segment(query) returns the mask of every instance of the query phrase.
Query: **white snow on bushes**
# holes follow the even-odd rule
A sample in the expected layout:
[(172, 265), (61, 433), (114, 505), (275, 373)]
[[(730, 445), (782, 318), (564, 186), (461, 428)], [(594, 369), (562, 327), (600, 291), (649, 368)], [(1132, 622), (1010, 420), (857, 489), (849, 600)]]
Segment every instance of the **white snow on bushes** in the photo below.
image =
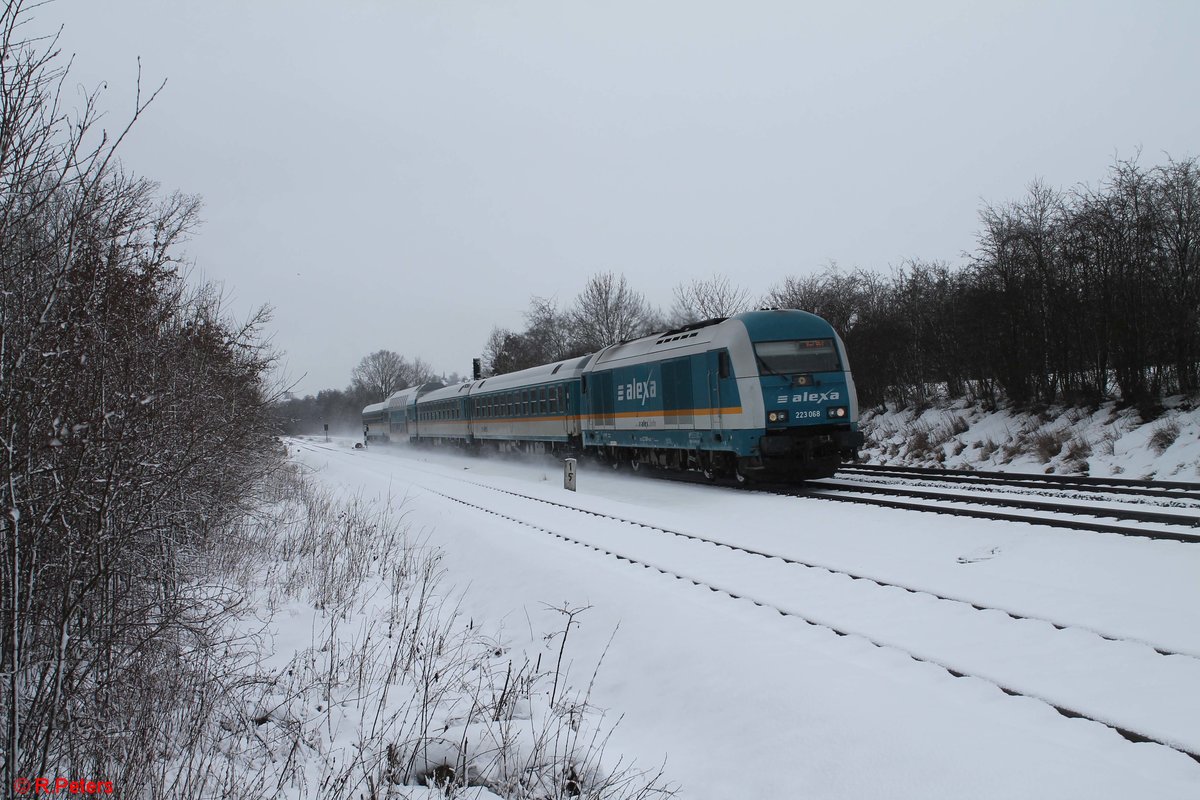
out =
[(1120, 408), (1113, 400), (1091, 407), (1048, 406), (1035, 411), (1019, 411), (1009, 408), (990, 411), (980, 404), (963, 401), (934, 401), (921, 408), (879, 407), (863, 411), (861, 427), (867, 439), (864, 455), (867, 463), (1021, 472), (1094, 475), (1098, 476), (1200, 482), (1200, 408), (1187, 398), (1173, 397), (1164, 402), (1162, 408), (1140, 409), (1135, 406)]

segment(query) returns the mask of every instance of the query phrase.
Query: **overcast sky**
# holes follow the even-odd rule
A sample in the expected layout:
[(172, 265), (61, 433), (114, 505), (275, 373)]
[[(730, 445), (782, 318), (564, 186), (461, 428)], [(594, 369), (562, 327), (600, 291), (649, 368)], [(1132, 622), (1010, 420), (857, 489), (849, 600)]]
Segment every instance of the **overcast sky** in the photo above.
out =
[(1144, 166), (1200, 153), (1200, 2), (892, 2), (514, 1), (288, 0), (59, 0), (37, 11), (39, 30), (63, 24), (62, 50), (75, 56), (74, 83), (87, 88), (106, 80), (107, 126), (121, 127), (133, 103), (138, 56), (145, 85), (168, 84), (121, 151), (125, 168), (204, 199), (204, 225), (185, 248), (200, 276), (224, 284), (236, 314), (265, 303), (274, 307), (274, 340), (300, 393), (347, 386), (354, 364), (381, 347), (423, 357), (439, 370), (467, 373), (493, 325), (519, 328), (531, 294), (571, 301), (592, 273), (620, 271), (653, 303), (669, 308), (674, 284), (725, 273), (759, 296), (786, 276), (817, 272), (829, 263), (885, 271), (911, 257), (960, 263), (974, 247), (981, 204), (1018, 199), (1034, 177), (1061, 189), (1101, 179), (1114, 159), (1141, 153)]

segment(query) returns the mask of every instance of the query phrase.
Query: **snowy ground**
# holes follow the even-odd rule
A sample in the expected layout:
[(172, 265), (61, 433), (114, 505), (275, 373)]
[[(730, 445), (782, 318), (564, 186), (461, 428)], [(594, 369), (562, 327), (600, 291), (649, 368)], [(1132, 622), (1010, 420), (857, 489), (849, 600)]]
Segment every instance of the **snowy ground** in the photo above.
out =
[[(686, 798), (1200, 797), (1200, 763), (1160, 744), (1134, 744), (1099, 723), (1063, 717), (1051, 705), (1062, 706), (1196, 753), (1200, 748), (1200, 546), (858, 506), (667, 482), (582, 466), (579, 493), (565, 492), (556, 463), (469, 458), (409, 448), (354, 450), (350, 441), (294, 441), (290, 450), (322, 483), (381, 502), (402, 502), (407, 521), (446, 552), (445, 566), (463, 595), (462, 613), (493, 626), (512, 652), (542, 653), (561, 616), (550, 607), (589, 607), (571, 635), (572, 677), (584, 690), (601, 660), (590, 699), (620, 721), (606, 750), (650, 768), (665, 760), (667, 773)], [(575, 509), (623, 518), (622, 523)], [(745, 549), (782, 556), (768, 560)]]
[(1173, 397), (1164, 402), (1162, 412), (1148, 422), (1137, 407), (1118, 408), (1112, 400), (1094, 408), (1048, 407), (1038, 413), (1002, 409), (991, 412), (965, 401), (937, 401), (920, 410), (909, 408), (866, 409), (861, 424), (867, 438), (866, 461), (871, 463), (1022, 472), (1073, 474), (1194, 482), (1200, 482), (1200, 409), (1193, 398)]

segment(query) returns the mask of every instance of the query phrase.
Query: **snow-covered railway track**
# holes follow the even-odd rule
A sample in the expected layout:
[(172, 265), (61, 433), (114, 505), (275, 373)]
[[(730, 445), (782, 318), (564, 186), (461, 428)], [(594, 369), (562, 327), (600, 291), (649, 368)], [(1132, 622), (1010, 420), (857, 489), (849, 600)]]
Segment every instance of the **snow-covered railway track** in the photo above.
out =
[[(1187, 509), (1176, 511), (1152, 511), (1130, 508), (1112, 503), (1063, 502), (1037, 497), (1000, 497), (990, 494), (966, 491), (950, 492), (916, 486), (885, 486), (825, 481), (815, 481), (803, 487), (772, 487), (767, 490), (773, 493), (975, 518), (1044, 525), (1078, 530), (1148, 538), (1200, 543), (1200, 516)], [(1015, 509), (1026, 513), (993, 511), (988, 508)], [(1114, 519), (1116, 523), (1101, 520)]]
[(839, 468), (839, 475), (858, 477), (891, 477), (909, 481), (919, 479), (948, 483), (967, 484), (982, 487), (1008, 487), (1029, 489), (1062, 491), (1067, 490), (1184, 500), (1200, 501), (1200, 482), (1159, 481), (1027, 473), (1008, 473), (996, 471), (952, 470), (930, 468), (863, 464), (845, 464)]
[[(1148, 511), (1116, 502), (1091, 501), (1063, 502), (1032, 495), (999, 497), (984, 490), (939, 491), (924, 485), (900, 482), (883, 485), (876, 483), (852, 483), (837, 478), (809, 482), (801, 486), (770, 484), (726, 484), (745, 490), (922, 512), (945, 514), (972, 518), (1050, 526), (1060, 528), (1154, 539), (1200, 543), (1200, 516), (1187, 507), (1172, 511)], [(653, 471), (655, 476), (669, 481), (695, 484), (708, 483), (697, 474)], [(991, 510), (987, 507), (1019, 509), (1025, 514)], [(1112, 518), (1119, 522), (1104, 522)]]
[[(440, 497), (629, 564), (660, 573), (845, 636), (854, 634), (876, 646), (902, 651), (916, 660), (938, 666), (954, 676), (984, 680), (1010, 695), (1042, 701), (1065, 716), (1091, 720), (1116, 731), (1130, 741), (1157, 743), (1200, 761), (1200, 732), (1193, 722), (1200, 716), (1200, 701), (1167, 697), (1155, 687), (1190, 684), (1200, 680), (1200, 658), (1069, 624), (1017, 614), (976, 603), (702, 536), (460, 479), (465, 484), (547, 506), (568, 516), (505, 513), (484, 499), (463, 497), (426, 487)], [(712, 563), (713, 548), (738, 555), (740, 564)], [(647, 543), (646, 529), (680, 543), (670, 548)], [(579, 524), (578, 514), (593, 518), (590, 524)]]
[(1112, 642), (1126, 642), (1145, 646), (1164, 656), (1178, 656), (1200, 660), (1200, 653), (1183, 652), (1140, 639), (1105, 632), (1092, 627), (1049, 617), (1023, 613), (993, 605), (987, 605), (971, 599), (943, 594), (928, 588), (915, 587), (881, 577), (780, 554), (662, 526), (652, 523), (600, 512), (474, 481), (456, 479), (464, 483), (522, 499), (598, 518), (626, 524), (748, 555), (779, 560), (783, 563), (821, 571), (834, 575), (841, 575), (855, 581), (864, 581), (881, 587), (899, 589), (907, 593), (926, 595), (938, 600), (964, 604), (978, 611), (996, 611), (1013, 619), (1045, 623), (1059, 630), (1072, 629), (1086, 632)]

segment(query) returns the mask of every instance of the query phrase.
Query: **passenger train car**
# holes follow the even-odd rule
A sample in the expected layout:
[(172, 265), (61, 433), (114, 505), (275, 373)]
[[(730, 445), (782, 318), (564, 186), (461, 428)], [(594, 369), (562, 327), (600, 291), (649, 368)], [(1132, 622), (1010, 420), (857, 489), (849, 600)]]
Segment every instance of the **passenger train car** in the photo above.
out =
[(860, 446), (857, 399), (844, 345), (830, 325), (817, 316), (799, 310), (763, 310), (708, 321), (614, 345), (587, 356), (448, 387), (408, 390), (363, 410), (364, 424), (381, 410), (407, 409), (405, 433), (409, 441), (511, 450), (589, 454), (615, 466), (697, 469), (709, 477), (726, 476), (742, 481), (753, 478), (790, 480), (831, 475)]
[(365, 443), (412, 442), (416, 440), (416, 411), (415, 404), (418, 397), (435, 389), (441, 388), (443, 384), (434, 382), (404, 389), (391, 395), (383, 402), (366, 406), (362, 413), (362, 419)]

